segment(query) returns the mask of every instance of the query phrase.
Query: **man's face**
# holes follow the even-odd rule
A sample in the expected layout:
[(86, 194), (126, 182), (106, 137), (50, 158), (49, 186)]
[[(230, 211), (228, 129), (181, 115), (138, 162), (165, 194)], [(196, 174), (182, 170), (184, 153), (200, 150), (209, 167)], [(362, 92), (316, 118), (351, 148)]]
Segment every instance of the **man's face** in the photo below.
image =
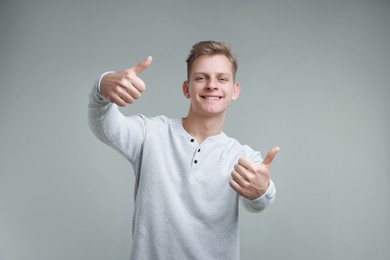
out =
[(186, 97), (191, 100), (190, 112), (204, 116), (210, 116), (225, 115), (227, 109), (231, 101), (238, 98), (240, 90), (239, 84), (234, 82), (233, 68), (231, 62), (223, 55), (217, 55), (211, 56), (203, 55), (196, 59), (192, 65), (189, 77), (189, 80), (183, 83), (183, 92)]

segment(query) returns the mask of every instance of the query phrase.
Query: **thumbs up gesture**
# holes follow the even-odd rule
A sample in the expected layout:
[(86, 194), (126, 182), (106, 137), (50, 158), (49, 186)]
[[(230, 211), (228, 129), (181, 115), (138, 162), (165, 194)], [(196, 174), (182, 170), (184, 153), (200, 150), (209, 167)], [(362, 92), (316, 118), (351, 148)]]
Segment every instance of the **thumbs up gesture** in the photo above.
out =
[(150, 66), (152, 62), (152, 57), (148, 56), (147, 58), (136, 65), (128, 69), (112, 73), (106, 74), (102, 79), (100, 85), (100, 92), (107, 100), (120, 106), (125, 106), (126, 104), (130, 104), (141, 97), (141, 93), (145, 90), (145, 85), (144, 81), (137, 75)]
[(276, 146), (270, 150), (260, 165), (253, 162), (247, 158), (243, 157), (239, 159), (238, 163), (234, 167), (234, 169), (231, 174), (232, 178), (230, 181), (230, 185), (239, 195), (248, 199), (253, 200), (258, 198), (264, 194), (267, 190), (270, 182), (270, 168), (273, 160), (277, 152), (279, 152), (280, 148)]

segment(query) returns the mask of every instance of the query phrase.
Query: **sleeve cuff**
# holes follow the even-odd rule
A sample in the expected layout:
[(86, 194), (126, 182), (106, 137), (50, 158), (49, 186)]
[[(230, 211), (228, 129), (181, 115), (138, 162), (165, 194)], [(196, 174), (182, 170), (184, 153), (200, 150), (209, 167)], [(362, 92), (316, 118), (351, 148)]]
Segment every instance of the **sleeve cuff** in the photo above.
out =
[(263, 210), (272, 204), (275, 199), (276, 191), (276, 189), (274, 183), (270, 179), (270, 184), (266, 192), (261, 196), (260, 197), (253, 200), (245, 199), (247, 198), (242, 198), (245, 205), (248, 211), (254, 212), (258, 212)]
[(106, 75), (110, 73), (114, 73), (114, 71), (107, 71), (109, 72), (105, 72), (102, 74), (101, 75), (97, 83), (97, 89), (99, 94), (101, 94), (100, 86), (101, 84), (102, 78)]

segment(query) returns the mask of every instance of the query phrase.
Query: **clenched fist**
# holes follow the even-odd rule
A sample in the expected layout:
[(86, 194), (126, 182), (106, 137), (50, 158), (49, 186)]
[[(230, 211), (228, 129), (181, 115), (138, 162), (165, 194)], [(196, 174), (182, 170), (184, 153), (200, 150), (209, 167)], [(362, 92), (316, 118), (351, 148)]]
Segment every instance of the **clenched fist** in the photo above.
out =
[(280, 148), (276, 146), (268, 152), (268, 153), (261, 164), (256, 164), (247, 158), (244, 157), (239, 159), (238, 163), (234, 167), (234, 169), (231, 174), (232, 178), (230, 181), (230, 185), (239, 195), (251, 200), (257, 199), (267, 191), (270, 181), (270, 168), (273, 160), (277, 152), (279, 152)]
[(101, 80), (100, 87), (100, 92), (105, 98), (111, 102), (123, 107), (127, 104), (132, 104), (135, 100), (140, 98), (143, 91), (145, 91), (145, 85), (144, 81), (137, 75), (150, 66), (152, 62), (152, 57), (148, 56), (145, 60), (132, 67), (128, 69), (116, 72), (106, 74)]

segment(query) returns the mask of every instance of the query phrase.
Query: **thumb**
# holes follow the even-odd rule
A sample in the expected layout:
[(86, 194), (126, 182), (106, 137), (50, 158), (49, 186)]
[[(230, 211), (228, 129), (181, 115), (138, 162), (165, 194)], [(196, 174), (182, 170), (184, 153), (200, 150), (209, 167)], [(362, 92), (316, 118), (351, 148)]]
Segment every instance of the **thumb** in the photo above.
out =
[(276, 155), (280, 150), (281, 149), (277, 146), (276, 146), (272, 148), (267, 154), (262, 163), (262, 164), (267, 166), (270, 167), (272, 163), (272, 162)]
[(136, 65), (130, 68), (130, 70), (132, 70), (135, 74), (139, 74), (140, 73), (151, 65), (153, 59), (152, 56), (148, 56), (146, 59), (140, 62)]

